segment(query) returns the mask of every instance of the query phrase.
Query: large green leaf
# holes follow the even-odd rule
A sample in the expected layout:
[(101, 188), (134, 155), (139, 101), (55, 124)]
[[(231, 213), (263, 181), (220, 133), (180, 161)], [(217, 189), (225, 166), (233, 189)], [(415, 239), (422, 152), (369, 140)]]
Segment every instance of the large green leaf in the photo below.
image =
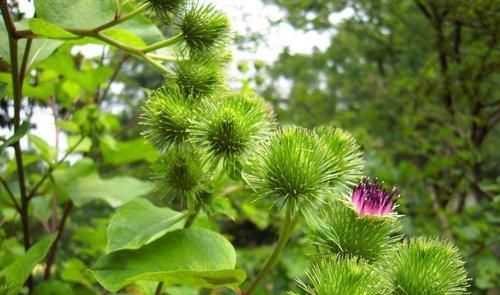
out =
[(235, 270), (236, 256), (233, 246), (222, 236), (209, 230), (193, 228), (173, 231), (168, 233), (161, 238), (136, 250), (122, 250), (108, 254), (98, 260), (92, 271), (98, 282), (106, 289), (114, 292), (134, 282), (143, 280), (152, 281), (164, 281), (167, 285), (180, 284), (211, 288), (223, 286), (236, 287), (245, 279), (246, 275), (242, 270)]
[(35, 6), (37, 17), (41, 18), (48, 22), (53, 23), (65, 28), (91, 29), (114, 19), (116, 10), (115, 1), (109, 0), (102, 0), (98, 1), (94, 0), (35, 0)]
[(103, 200), (114, 207), (118, 207), (134, 198), (147, 194), (153, 189), (152, 183), (132, 177), (124, 176), (120, 176), (104, 179), (99, 176), (97, 169), (92, 160), (85, 158), (80, 160), (70, 167), (65, 166), (59, 167), (53, 172), (54, 182), (59, 195), (71, 198), (76, 206), (81, 206), (89, 202), (96, 200)]
[(153, 189), (153, 185), (149, 182), (140, 180), (134, 177), (122, 176), (105, 179), (101, 179), (97, 173), (94, 173), (77, 178), (67, 184), (66, 190), (76, 206), (81, 206), (93, 200), (100, 199), (105, 201), (113, 207), (118, 207), (134, 198), (145, 195)]
[(134, 140), (121, 142), (122, 141), (114, 141), (114, 145), (108, 144), (101, 144), (101, 150), (103, 154), (104, 162), (107, 164), (119, 165), (121, 164), (132, 163), (138, 161), (142, 161), (153, 162), (159, 158), (159, 154), (156, 149), (143, 138), (139, 138)]
[(155, 206), (145, 199), (139, 198), (127, 203), (120, 207), (111, 218), (107, 231), (108, 244), (107, 247), (107, 252), (110, 252), (125, 249), (136, 249), (159, 238), (169, 231), (180, 228), (182, 226), (179, 222), (182, 218), (183, 214), (168, 208), (161, 208)]
[(38, 242), (29, 249), (26, 254), (8, 266), (0, 272), (0, 277), (4, 277), (7, 287), (4, 295), (13, 295), (18, 293), (34, 267), (38, 263), (45, 257), (49, 249), (56, 237), (57, 233), (51, 235), (46, 237)]

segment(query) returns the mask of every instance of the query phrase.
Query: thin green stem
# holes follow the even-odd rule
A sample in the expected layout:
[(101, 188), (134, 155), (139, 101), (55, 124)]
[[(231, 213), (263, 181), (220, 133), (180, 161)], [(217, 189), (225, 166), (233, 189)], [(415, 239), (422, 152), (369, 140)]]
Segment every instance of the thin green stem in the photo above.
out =
[(27, 198), (29, 200), (35, 196), (37, 192), (40, 187), (46, 180), (49, 176), (60, 164), (64, 162), (69, 155), (78, 147), (85, 138), (85, 137), (82, 136), (73, 146), (69, 148), (61, 159), (49, 168), (39, 181), (37, 182), (29, 194)]
[(163, 282), (159, 282), (157, 286), (154, 294), (156, 295), (160, 295), (162, 292), (163, 287), (164, 283)]
[(148, 56), (140, 49), (136, 47), (127, 45), (121, 42), (112, 39), (100, 33), (92, 33), (87, 36), (93, 37), (113, 46), (123, 50), (149, 63), (165, 74), (173, 74), (173, 72), (154, 59)]
[[(173, 72), (156, 60), (156, 59), (146, 55), (147, 52), (179, 42), (182, 38), (181, 33), (170, 38), (151, 45), (145, 48), (141, 48), (129, 45), (110, 38), (100, 32), (126, 21), (143, 12), (151, 5), (148, 3), (144, 3), (130, 13), (129, 13), (124, 16), (115, 18), (111, 21), (92, 29), (78, 29), (64, 28), (69, 32), (81, 37), (91, 37), (97, 39), (137, 57), (152, 65), (164, 74), (173, 74)], [(15, 31), (15, 28), (12, 35), (14, 39), (25, 38), (31, 41), (31, 39), (39, 37), (30, 30)], [(6, 21), (6, 27), (9, 28), (14, 26), (13, 21), (9, 21), (7, 26), (7, 19)], [(5, 0), (0, 0), (0, 3), (6, 3)]]
[(298, 219), (298, 214), (294, 214), (287, 208), (284, 222), (282, 226), (280, 236), (276, 245), (271, 255), (257, 276), (252, 283), (247, 292), (244, 293), (244, 295), (249, 295), (253, 293), (258, 285), (265, 275), (274, 264), (285, 247), (297, 223)]
[(143, 59), (155, 67), (160, 71), (165, 74), (170, 75), (174, 75), (175, 73), (171, 70), (164, 66), (159, 62), (152, 58), (147, 55), (142, 55), (142, 59)]
[(93, 37), (106, 43), (113, 46), (128, 52), (135, 55), (142, 55), (142, 51), (138, 48), (133, 46), (130, 46), (121, 42), (115, 40), (104, 35), (99, 32), (94, 33), (86, 34), (85, 36)]
[[(20, 126), (20, 117), (21, 109), (22, 91), (18, 63), (18, 46), (17, 39), (15, 39), (15, 33), (16, 31), (14, 23), (9, 11), (6, 0), (2, 0), (0, 3), (0, 7), (5, 24), (8, 31), (11, 68), (12, 81), (14, 98), (14, 131), (17, 132)], [(20, 208), (21, 222), (23, 230), (23, 239), (25, 250), (28, 250), (30, 246), (30, 238), (28, 218), (28, 201), (26, 191), (24, 168), (21, 148), (18, 140), (14, 145), (17, 170), (18, 174), (18, 178), (21, 196), (21, 204)]]
[[(91, 31), (98, 32), (99, 32), (109, 28), (126, 21), (143, 12), (150, 6), (149, 2), (146, 2), (131, 12), (123, 16), (118, 17), (111, 21), (95, 28)], [(119, 10), (119, 5), (118, 8)]]
[(172, 45), (178, 43), (183, 40), (183, 36), (182, 33), (178, 33), (177, 35), (172, 36), (172, 37), (155, 43), (150, 45), (143, 49), (143, 52), (147, 53), (155, 50), (161, 48)]
[[(16, 29), (11, 15), (6, 0), (0, 0), (0, 8), (8, 33), (12, 81), (14, 98), (14, 131), (17, 132), (20, 126), (20, 120), (22, 93), (22, 87), (18, 64), (18, 43), (16, 37)], [(23, 234), (23, 243), (26, 252), (29, 249), (31, 244), (30, 240), (29, 221), (28, 211), (29, 201), (27, 197), (24, 166), (23, 164), (22, 151), (18, 140), (14, 145), (15, 155), (21, 198), (20, 214), (21, 218), (21, 223)], [(33, 286), (33, 281), (31, 276), (29, 276), (27, 282), (29, 293), (31, 293)]]
[(21, 88), (22, 88), (26, 72), (27, 72), (29, 66), (28, 63), (29, 55), (31, 48), (32, 43), (32, 39), (27, 39), (24, 52), (20, 70), (20, 78)]
[(146, 56), (159, 61), (168, 62), (176, 62), (184, 60), (184, 59), (179, 57), (173, 56), (167, 56), (156, 54), (151, 53), (147, 53)]
[(18, 213), (21, 213), (21, 209), (13, 193), (8, 185), (8, 184), (4, 178), (0, 176), (0, 182), (4, 187), (7, 193), (11, 199)]

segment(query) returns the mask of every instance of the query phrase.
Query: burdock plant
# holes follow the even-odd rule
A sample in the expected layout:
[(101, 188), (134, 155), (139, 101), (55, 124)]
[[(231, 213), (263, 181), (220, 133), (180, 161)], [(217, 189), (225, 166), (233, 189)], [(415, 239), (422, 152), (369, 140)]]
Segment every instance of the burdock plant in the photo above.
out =
[[(406, 240), (400, 232), (399, 216), (395, 211), (398, 191), (384, 189), (383, 184), (362, 177), (364, 161), (361, 148), (350, 133), (338, 128), (320, 127), (312, 130), (295, 126), (279, 127), (268, 104), (247, 89), (239, 92), (229, 91), (225, 84), (225, 67), (231, 55), (227, 47), (231, 37), (230, 22), (226, 15), (213, 6), (187, 0), (109, 1), (110, 7), (116, 7), (114, 18), (94, 28), (80, 28), (77, 24), (61, 28), (57, 19), (43, 19), (43, 12), (50, 17), (53, 7), (37, 0), (37, 19), (29, 20), (24, 30), (17, 30), (6, 1), (0, 1), (5, 31), (8, 35), (12, 86), (14, 91), (15, 133), (4, 145), (14, 141), (16, 157), (21, 159), (23, 155), (18, 140), (26, 131), (20, 121), (21, 116), (23, 72), (30, 66), (28, 62), (31, 43), (18, 47), (20, 39), (36, 40), (46, 38), (94, 39), (114, 47), (145, 62), (161, 72), (165, 79), (163, 86), (149, 93), (142, 109), (141, 122), (144, 137), (158, 150), (160, 157), (152, 166), (153, 180), (158, 187), (156, 196), (175, 203), (185, 213), (157, 207), (145, 200), (133, 201), (114, 217), (108, 238), (123, 247), (105, 254), (91, 272), (108, 291), (114, 292), (137, 281), (149, 280), (158, 282), (155, 294), (161, 295), (163, 283), (192, 285), (200, 288), (237, 287), (245, 278), (244, 272), (235, 269), (236, 255), (233, 246), (222, 236), (206, 230), (189, 229), (200, 212), (214, 210), (216, 194), (231, 197), (218, 190), (223, 181), (245, 186), (256, 201), (265, 197), (273, 203), (272, 212), (281, 215), (280, 235), (271, 255), (243, 295), (252, 295), (268, 270), (274, 265), (299, 222), (304, 221), (304, 227), (318, 251), (311, 256), (312, 264), (298, 285), (307, 295), (379, 295), (383, 294), (430, 295), (466, 294), (467, 281), (463, 265), (455, 247), (436, 239), (414, 238)], [(32, 264), (39, 264), (37, 245), (31, 246), (30, 233), (34, 220), (28, 220), (30, 200), (48, 185), (44, 184), (61, 162), (54, 163), (31, 192), (27, 193), (22, 161), (15, 161), (19, 164), (20, 204), (15, 191), (11, 193), (12, 205), (20, 214), (27, 257), (36, 256)], [(133, 19), (148, 10), (169, 28), (163, 31), (172, 35), (155, 43), (135, 42), (128, 43), (123, 39), (141, 39), (131, 32), (109, 31), (117, 25)], [(18, 267), (16, 263), (0, 272), (0, 292), (16, 295), (32, 271), (26, 271), (26, 278), (18, 278)], [(46, 265), (45, 279), (50, 279), (55, 248)], [(184, 229), (174, 230), (169, 226), (185, 218)], [(48, 247), (60, 239), (60, 233), (44, 240)], [(58, 8), (71, 10), (72, 5), (62, 5)], [(17, 53), (25, 47), (24, 59)]]

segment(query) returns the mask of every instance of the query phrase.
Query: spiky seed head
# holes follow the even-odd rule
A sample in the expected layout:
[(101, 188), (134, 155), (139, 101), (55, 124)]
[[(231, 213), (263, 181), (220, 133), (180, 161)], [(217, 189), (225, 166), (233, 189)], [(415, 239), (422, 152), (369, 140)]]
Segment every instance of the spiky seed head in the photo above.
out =
[(167, 74), (165, 77), (165, 83), (177, 85), (183, 95), (192, 97), (196, 99), (219, 92), (223, 88), (224, 76), (224, 68), (219, 60), (211, 58), (205, 55), (198, 55), (193, 57), (185, 59), (181, 59), (172, 65), (173, 74)]
[(385, 256), (394, 251), (395, 245), (400, 239), (399, 231), (401, 227), (397, 218), (360, 218), (356, 211), (348, 204), (344, 201), (336, 200), (320, 211), (317, 217), (317, 221), (311, 224), (311, 230), (312, 240), (317, 247), (321, 255), (329, 255), (333, 254), (341, 256), (357, 256), (369, 262), (374, 262), (383, 260)]
[(181, 89), (175, 86), (164, 86), (152, 92), (145, 103), (141, 117), (141, 123), (145, 128), (143, 135), (159, 150), (163, 152), (173, 145), (185, 142), (189, 134), (188, 129), (191, 125), (190, 118), (193, 115), (195, 102), (190, 96), (185, 96)]
[(153, 12), (158, 16), (166, 23), (170, 23), (173, 16), (178, 15), (182, 10), (185, 6), (187, 1), (185, 0), (143, 0), (144, 3), (149, 3), (149, 10)]
[(241, 169), (241, 164), (247, 160), (248, 155), (255, 151), (258, 143), (265, 139), (270, 132), (273, 125), (273, 121), (268, 112), (266, 103), (258, 97), (249, 93), (234, 94), (227, 95), (220, 98), (210, 97), (205, 99), (200, 105), (198, 109), (198, 115), (194, 117), (191, 131), (195, 140), (202, 148), (210, 161), (215, 164), (222, 162), (226, 167), (236, 171)]
[(390, 294), (390, 288), (388, 283), (380, 272), (362, 260), (356, 258), (334, 257), (325, 259), (316, 263), (306, 271), (309, 284), (299, 280), (299, 287), (309, 295), (332, 295), (336, 294), (363, 295), (383, 295)]
[(207, 188), (207, 184), (210, 178), (209, 172), (196, 149), (191, 146), (186, 144), (181, 146), (176, 146), (169, 149), (164, 153), (158, 162), (153, 165), (153, 179), (157, 186), (160, 195), (170, 199), (179, 198), (184, 201), (188, 202), (196, 202), (199, 198), (204, 196), (204, 192)]
[(363, 172), (364, 162), (362, 153), (359, 146), (353, 136), (347, 132), (339, 128), (324, 127), (320, 127), (313, 130), (317, 133), (321, 140), (325, 142), (329, 148), (329, 156), (332, 160), (332, 169), (336, 171), (337, 176), (332, 182), (332, 186), (339, 192), (344, 193), (348, 191), (351, 186), (358, 182)]
[(218, 10), (212, 5), (202, 5), (196, 2), (183, 11), (177, 26), (182, 35), (187, 46), (191, 52), (206, 52), (226, 46), (230, 38), (230, 22), (228, 18), (223, 12)]
[(358, 186), (353, 189), (351, 200), (354, 207), (361, 217), (368, 216), (387, 216), (391, 215), (395, 203), (399, 196), (399, 192), (395, 187), (389, 192), (382, 187), (382, 184), (377, 182), (377, 180), (371, 181), (367, 178), (363, 178)]
[(245, 176), (251, 186), (257, 191), (260, 196), (273, 198), (280, 206), (287, 205), (289, 209), (303, 213), (308, 213), (312, 207), (318, 204), (329, 189), (329, 183), (334, 176), (331, 170), (331, 163), (327, 155), (326, 147), (312, 131), (303, 128), (291, 126), (280, 129), (274, 132), (253, 157), (249, 163)]
[(389, 275), (395, 290), (393, 294), (397, 295), (410, 294), (436, 294), (443, 295), (452, 294), (454, 295), (467, 294), (468, 281), (464, 267), (464, 263), (458, 253), (458, 249), (448, 242), (438, 240), (430, 238), (423, 238), (422, 237), (412, 239), (407, 242), (400, 245), (397, 252), (388, 259), (386, 268), (389, 272)]

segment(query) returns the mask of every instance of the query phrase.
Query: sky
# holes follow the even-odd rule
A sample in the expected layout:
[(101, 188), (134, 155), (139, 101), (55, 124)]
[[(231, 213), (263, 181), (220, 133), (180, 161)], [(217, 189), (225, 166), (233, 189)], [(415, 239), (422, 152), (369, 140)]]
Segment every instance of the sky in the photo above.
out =
[[(241, 61), (247, 61), (262, 60), (271, 65), (286, 46), (293, 53), (310, 53), (315, 47), (321, 50), (326, 49), (331, 39), (332, 31), (319, 32), (315, 31), (303, 31), (297, 30), (285, 22), (280, 22), (276, 25), (271, 25), (271, 22), (276, 22), (284, 17), (285, 13), (276, 6), (263, 3), (259, 0), (204, 0), (205, 3), (212, 3), (219, 9), (225, 12), (231, 19), (233, 30), (240, 35), (245, 35), (249, 33), (249, 29), (253, 32), (264, 32), (265, 39), (258, 47), (243, 51), (233, 46), (233, 62), (230, 68), (229, 80), (238, 78), (237, 63)], [(51, 109), (36, 108), (32, 120), (37, 123), (37, 129), (30, 131), (39, 136), (51, 145), (55, 144), (55, 131)], [(88, 46), (73, 49), (89, 57), (99, 55), (103, 52), (101, 45), (86, 45)], [(33, 16), (34, 9), (32, 0), (19, 0), (20, 8), (29, 17)], [(349, 10), (331, 15), (328, 19), (335, 24), (352, 14)], [(64, 134), (60, 138), (61, 154), (67, 146)], [(11, 131), (0, 129), (0, 136), (9, 136)]]

